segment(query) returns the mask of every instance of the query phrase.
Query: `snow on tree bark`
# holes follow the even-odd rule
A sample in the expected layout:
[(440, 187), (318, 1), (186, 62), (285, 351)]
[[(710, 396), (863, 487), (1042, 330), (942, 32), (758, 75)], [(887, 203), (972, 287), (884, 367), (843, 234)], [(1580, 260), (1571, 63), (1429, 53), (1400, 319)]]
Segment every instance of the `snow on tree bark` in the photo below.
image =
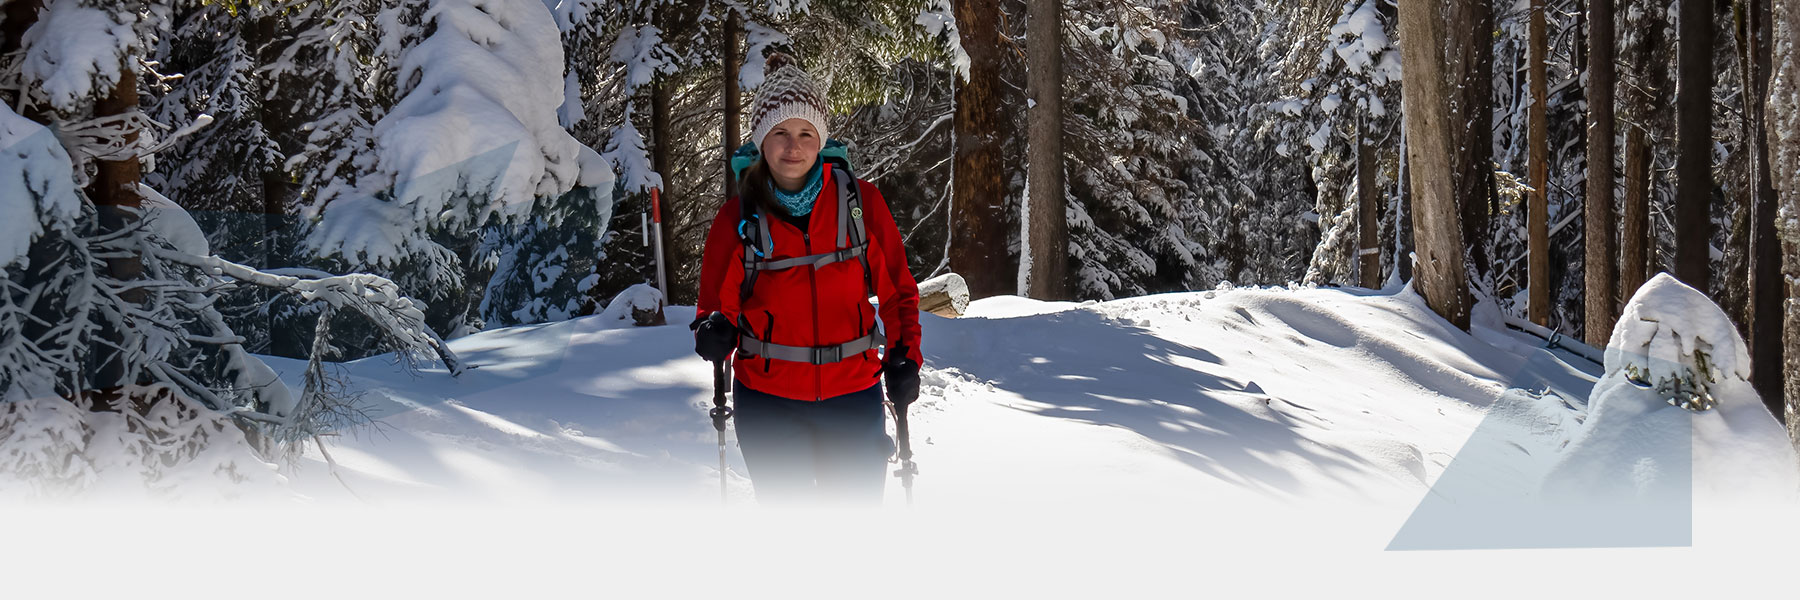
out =
[(1781, 243), (1784, 305), (1784, 402), (1783, 413), (1791, 441), (1800, 446), (1800, 0), (1776, 0), (1773, 7), (1771, 45), (1773, 75), (1769, 99), (1767, 133), (1773, 186), (1778, 192), (1777, 228)]
[(1457, 176), (1454, 196), (1461, 207), (1462, 241), (1468, 252), (1470, 274), (1484, 294), (1492, 294), (1493, 276), (1492, 238), (1488, 233), (1489, 222), (1497, 211), (1493, 159), (1493, 52), (1492, 33), (1494, 29), (1493, 3), (1488, 0), (1453, 0), (1443, 12), (1446, 46), (1444, 69), (1450, 81), (1448, 116), (1451, 120), (1454, 152), (1448, 157)]
[(1770, 46), (1771, 38), (1769, 0), (1741, 0), (1743, 62), (1746, 74), (1743, 95), (1746, 106), (1744, 142), (1752, 154), (1750, 158), (1752, 174), (1748, 187), (1752, 195), (1750, 210), (1749, 295), (1748, 326), (1753, 364), (1751, 382), (1777, 420), (1786, 421), (1782, 397), (1783, 329), (1773, 325), (1782, 321), (1782, 305), (1787, 291), (1781, 277), (1781, 255), (1777, 229), (1777, 197), (1771, 181), (1767, 134), (1767, 100), (1769, 93), (1771, 62)]

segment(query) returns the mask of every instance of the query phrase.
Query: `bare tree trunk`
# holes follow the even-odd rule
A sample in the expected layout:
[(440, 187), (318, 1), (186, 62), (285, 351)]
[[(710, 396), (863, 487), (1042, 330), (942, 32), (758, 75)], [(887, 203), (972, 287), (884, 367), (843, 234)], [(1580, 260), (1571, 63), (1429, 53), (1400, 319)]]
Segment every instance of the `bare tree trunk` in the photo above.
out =
[(1068, 243), (1062, 143), (1062, 19), (1061, 0), (1029, 0), (1027, 50), (1029, 57), (1028, 86), (1033, 105), (1028, 108), (1028, 184), (1029, 222), (1025, 224), (1029, 245), (1022, 252), (1030, 258), (1019, 293), (1028, 297), (1047, 300), (1067, 300)]
[(728, 15), (725, 20), (721, 54), (724, 58), (722, 70), (723, 87), (722, 96), (724, 110), (722, 140), (725, 167), (723, 171), (724, 196), (728, 197), (734, 194), (737, 187), (736, 176), (731, 167), (732, 154), (741, 143), (740, 121), (742, 111), (738, 77), (741, 66), (738, 50), (741, 33), (740, 17), (736, 11), (728, 9)]
[(1546, 31), (1545, 0), (1531, 0), (1530, 19), (1530, 46), (1529, 73), (1532, 102), (1529, 111), (1529, 177), (1532, 190), (1528, 202), (1528, 285), (1529, 289), (1528, 312), (1531, 322), (1548, 327), (1550, 310), (1547, 197), (1548, 179), (1547, 56), (1549, 49)]
[(1462, 220), (1456, 195), (1458, 181), (1467, 173), (1453, 171), (1451, 156), (1456, 151), (1450, 118), (1450, 79), (1444, 64), (1445, 36), (1444, 10), (1451, 0), (1406, 0), (1399, 12), (1400, 40), (1405, 68), (1403, 78), (1404, 119), (1408, 133), (1407, 153), (1413, 193), (1412, 216), (1418, 265), (1415, 273), (1418, 290), (1432, 310), (1459, 328), (1468, 330), (1471, 304), (1463, 258)]
[(956, 79), (954, 92), (955, 112), (953, 119), (954, 132), (951, 236), (948, 259), (951, 270), (962, 275), (970, 288), (971, 300), (1016, 292), (1016, 273), (1008, 268), (1007, 234), (1004, 225), (1006, 190), (1002, 173), (1002, 116), (999, 98), (1001, 51), (998, 27), (1001, 20), (997, 0), (955, 0), (953, 10), (959, 30), (961, 44), (970, 61), (967, 80)]
[[(288, 226), (296, 216), (290, 211), (297, 206), (302, 190), (286, 168), (264, 169), (262, 177), (263, 203), (261, 208), (264, 237), (260, 243), (264, 251), (262, 268), (290, 266), (297, 258), (284, 254), (291, 241), (283, 238), (294, 233)], [(277, 94), (263, 98), (258, 118), (269, 139), (276, 144), (284, 157), (293, 156), (305, 150), (308, 135), (297, 118), (292, 94)], [(290, 31), (282, 31), (286, 17), (266, 14), (254, 23), (254, 35), (245, 41), (265, 65), (278, 60), (287, 43), (295, 43)], [(302, 332), (298, 328), (281, 326), (278, 315), (270, 310), (264, 323), (268, 332), (270, 353), (280, 353), (306, 347)], [(280, 293), (260, 287), (256, 292), (265, 307)], [(259, 77), (263, 90), (271, 90), (280, 83), (270, 74)]]
[[(97, 174), (86, 190), (97, 210), (101, 232), (117, 232), (135, 226), (142, 200), (139, 185), (142, 173), (138, 158), (132, 155), (122, 160), (97, 160)], [(92, 388), (104, 396), (116, 396), (119, 387), (133, 383), (126, 369), (125, 353), (136, 350), (142, 335), (131, 327), (105, 328), (101, 335), (108, 347), (98, 352), (91, 375)], [(94, 106), (94, 117), (103, 117), (124, 114), (137, 108), (138, 98), (136, 73), (130, 62), (136, 58), (127, 58), (122, 66), (119, 80)], [(141, 256), (131, 255), (105, 258), (109, 276), (120, 281), (142, 279), (144, 272)], [(132, 304), (141, 304), (149, 298), (143, 288), (135, 287), (119, 292), (120, 300)], [(127, 145), (136, 143), (139, 133), (132, 131), (126, 135)], [(107, 403), (96, 403), (95, 408), (103, 408)]]
[[(37, 21), (38, 13), (42, 8), (42, 0), (12, 0), (0, 2), (0, 55), (10, 55), (22, 47), (24, 33)], [(11, 94), (11, 90), (0, 90), (0, 101), (4, 101), (17, 110), (23, 110), (23, 103)], [(20, 115), (39, 120), (36, 116), (21, 112)]]
[[(651, 126), (653, 143), (651, 151), (652, 166), (661, 178), (660, 192), (651, 203), (651, 223), (662, 223), (661, 243), (653, 241), (653, 247), (659, 247), (663, 255), (653, 268), (661, 271), (652, 275), (660, 282), (668, 282), (672, 288), (676, 266), (684, 264), (680, 252), (681, 245), (670, 242), (673, 211), (667, 209), (670, 203), (681, 196), (674, 186), (676, 179), (673, 169), (671, 151), (676, 139), (672, 122), (671, 87), (665, 76), (658, 76), (651, 88), (652, 111)], [(664, 302), (674, 302), (672, 289), (664, 289)]]
[[(1648, 280), (1649, 251), (1652, 245), (1649, 229), (1650, 174), (1653, 157), (1645, 126), (1633, 124), (1628, 129), (1625, 148), (1625, 191), (1621, 235), (1618, 297), (1627, 298)], [(1648, 109), (1646, 100), (1641, 106)], [(1615, 316), (1619, 304), (1615, 304)]]
[(1585, 251), (1585, 341), (1593, 347), (1604, 348), (1611, 336), (1615, 314), (1614, 287), (1618, 280), (1613, 239), (1616, 223), (1613, 206), (1615, 185), (1614, 108), (1616, 69), (1614, 0), (1591, 0), (1589, 4), (1589, 45), (1591, 53), (1587, 75), (1587, 164), (1584, 243)]
[(1780, 244), (1777, 231), (1777, 198), (1771, 182), (1768, 148), (1761, 142), (1767, 137), (1767, 100), (1772, 64), (1769, 0), (1742, 0), (1746, 33), (1743, 37), (1748, 71), (1744, 93), (1749, 134), (1746, 139), (1752, 151), (1754, 201), (1751, 206), (1750, 299), (1750, 319), (1752, 370), (1752, 384), (1776, 418), (1785, 421), (1782, 396), (1783, 334), (1780, 324), (1785, 291), (1780, 268)]
[(1380, 212), (1379, 201), (1379, 189), (1376, 183), (1377, 168), (1376, 163), (1376, 149), (1364, 136), (1363, 126), (1359, 122), (1357, 144), (1357, 171), (1359, 230), (1358, 256), (1359, 268), (1358, 283), (1363, 287), (1374, 289), (1381, 287), (1380, 277), (1381, 273), (1379, 223)]
[(1662, 12), (1650, 9), (1654, 3), (1646, 0), (1632, 0), (1644, 19), (1634, 26), (1642, 33), (1630, 57), (1631, 81), (1624, 88), (1627, 125), (1625, 154), (1625, 187), (1620, 240), (1619, 289), (1621, 304), (1649, 279), (1650, 252), (1655, 245), (1650, 233), (1649, 211), (1651, 195), (1653, 156), (1650, 129), (1658, 118), (1653, 94), (1667, 91), (1662, 77), (1663, 65), (1656, 63), (1657, 49), (1661, 44)]
[(1711, 133), (1713, 72), (1712, 63), (1713, 17), (1711, 0), (1680, 0), (1678, 76), (1678, 137), (1675, 275), (1686, 284), (1704, 293), (1709, 290), (1710, 264), (1710, 241), (1713, 228), (1709, 214), (1713, 184), (1711, 169), (1712, 141)]

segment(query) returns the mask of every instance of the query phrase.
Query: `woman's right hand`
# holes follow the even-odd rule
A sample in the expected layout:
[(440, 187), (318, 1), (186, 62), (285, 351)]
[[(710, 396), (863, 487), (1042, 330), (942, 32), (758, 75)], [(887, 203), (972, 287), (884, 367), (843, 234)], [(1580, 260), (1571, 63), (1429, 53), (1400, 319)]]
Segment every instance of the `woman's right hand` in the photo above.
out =
[(691, 326), (695, 335), (695, 352), (709, 362), (724, 362), (738, 346), (739, 331), (721, 312), (712, 312), (704, 319), (697, 319)]
[(889, 399), (896, 407), (903, 410), (918, 398), (920, 391), (920, 365), (909, 357), (907, 348), (900, 346), (889, 348), (888, 357), (883, 367), (883, 372)]

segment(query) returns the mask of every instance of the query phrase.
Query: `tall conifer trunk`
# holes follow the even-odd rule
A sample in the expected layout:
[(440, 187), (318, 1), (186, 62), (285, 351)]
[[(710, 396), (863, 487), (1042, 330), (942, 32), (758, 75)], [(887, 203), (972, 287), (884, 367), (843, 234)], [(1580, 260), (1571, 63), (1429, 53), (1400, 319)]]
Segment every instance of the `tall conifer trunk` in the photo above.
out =
[(1743, 62), (1747, 69), (1745, 97), (1748, 132), (1746, 139), (1753, 152), (1753, 201), (1751, 205), (1750, 304), (1752, 383), (1776, 419), (1785, 420), (1782, 395), (1783, 343), (1780, 324), (1786, 284), (1782, 278), (1780, 266), (1781, 255), (1777, 229), (1777, 199), (1770, 176), (1770, 155), (1764, 141), (1767, 137), (1767, 101), (1772, 66), (1771, 9), (1768, 0), (1739, 0), (1745, 28), (1742, 46), (1746, 55)]
[(1453, 153), (1450, 157), (1452, 169), (1457, 173), (1455, 195), (1461, 209), (1461, 238), (1469, 250), (1471, 273), (1482, 280), (1491, 282), (1491, 261), (1487, 228), (1497, 203), (1494, 184), (1492, 97), (1493, 66), (1492, 35), (1494, 28), (1493, 11), (1489, 0), (1452, 0), (1443, 15), (1447, 48), (1444, 59), (1447, 63), (1450, 99), (1448, 113), (1452, 121)]
[(1007, 235), (1004, 225), (1006, 199), (1001, 152), (1003, 117), (999, 100), (1001, 53), (999, 34), (1000, 12), (997, 0), (955, 0), (953, 9), (962, 47), (970, 60), (968, 80), (957, 79), (954, 86), (952, 207), (948, 266), (967, 281), (972, 300), (1016, 292), (1016, 273), (1008, 268)]
[(1615, 318), (1615, 289), (1618, 279), (1613, 238), (1617, 224), (1613, 207), (1615, 182), (1614, 109), (1616, 69), (1614, 0), (1590, 0), (1588, 37), (1591, 56), (1587, 77), (1587, 170), (1584, 214), (1585, 280), (1585, 340), (1591, 347), (1604, 348), (1610, 338)]
[(1675, 276), (1686, 284), (1704, 293), (1710, 289), (1710, 244), (1713, 228), (1709, 213), (1713, 184), (1711, 169), (1712, 149), (1713, 25), (1711, 0), (1680, 0), (1678, 65), (1679, 87), (1677, 94), (1678, 150), (1677, 173)]
[(1452, 125), (1450, 87), (1454, 82), (1444, 60), (1446, 38), (1444, 12), (1452, 3), (1472, 0), (1407, 0), (1398, 12), (1404, 65), (1408, 66), (1403, 73), (1404, 120), (1407, 131), (1407, 154), (1413, 195), (1412, 218), (1418, 264), (1415, 273), (1419, 292), (1434, 312), (1465, 331), (1469, 326), (1471, 301), (1466, 278), (1460, 207), (1456, 194), (1466, 173), (1455, 170), (1451, 158), (1457, 150)]
[(1031, 259), (1020, 293), (1032, 298), (1048, 300), (1067, 300), (1068, 242), (1063, 162), (1061, 0), (1030, 0), (1028, 21), (1029, 93), (1034, 105), (1028, 107), (1028, 183), (1029, 221), (1023, 225), (1028, 233), (1029, 247), (1021, 249)]
[(722, 140), (724, 159), (723, 179), (724, 197), (734, 195), (736, 190), (736, 176), (731, 167), (731, 155), (742, 142), (740, 123), (742, 110), (738, 78), (741, 63), (738, 49), (741, 32), (740, 17), (736, 11), (727, 9), (728, 15), (723, 24), (724, 30), (721, 53), (724, 58), (722, 70), (722, 102), (724, 109)]
[(1529, 76), (1532, 101), (1529, 111), (1529, 178), (1532, 189), (1528, 202), (1528, 314), (1531, 322), (1548, 327), (1550, 311), (1547, 194), (1549, 170), (1547, 100), (1548, 93), (1547, 68), (1549, 45), (1546, 30), (1545, 0), (1532, 0), (1529, 19)]
[[(139, 185), (142, 173), (138, 158), (132, 155), (121, 160), (102, 160), (97, 162), (97, 172), (86, 192), (98, 211), (100, 230), (104, 233), (123, 231), (136, 225), (142, 201)], [(134, 383), (126, 369), (125, 353), (137, 351), (141, 334), (128, 324), (122, 327), (108, 327), (100, 334), (107, 346), (95, 354), (90, 372), (91, 388), (108, 397), (115, 396), (120, 387)], [(128, 57), (121, 66), (121, 76), (104, 97), (94, 104), (94, 117), (104, 117), (124, 114), (138, 107), (137, 74), (131, 63), (136, 58)], [(106, 267), (110, 277), (120, 281), (140, 280), (145, 273), (140, 255), (106, 257)], [(148, 296), (143, 288), (130, 288), (119, 293), (121, 301), (132, 304), (142, 304)], [(136, 142), (139, 133), (132, 131), (125, 136), (128, 145)], [(95, 409), (104, 408), (106, 403), (95, 403)]]

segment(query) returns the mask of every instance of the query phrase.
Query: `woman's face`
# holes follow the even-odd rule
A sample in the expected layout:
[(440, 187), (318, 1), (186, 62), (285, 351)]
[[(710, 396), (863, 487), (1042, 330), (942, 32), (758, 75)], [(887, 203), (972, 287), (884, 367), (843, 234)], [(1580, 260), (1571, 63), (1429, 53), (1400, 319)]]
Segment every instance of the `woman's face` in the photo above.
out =
[(816, 129), (807, 120), (795, 118), (776, 124), (763, 139), (761, 149), (762, 154), (776, 185), (785, 190), (797, 190), (803, 185), (805, 177), (817, 161), (822, 141)]

